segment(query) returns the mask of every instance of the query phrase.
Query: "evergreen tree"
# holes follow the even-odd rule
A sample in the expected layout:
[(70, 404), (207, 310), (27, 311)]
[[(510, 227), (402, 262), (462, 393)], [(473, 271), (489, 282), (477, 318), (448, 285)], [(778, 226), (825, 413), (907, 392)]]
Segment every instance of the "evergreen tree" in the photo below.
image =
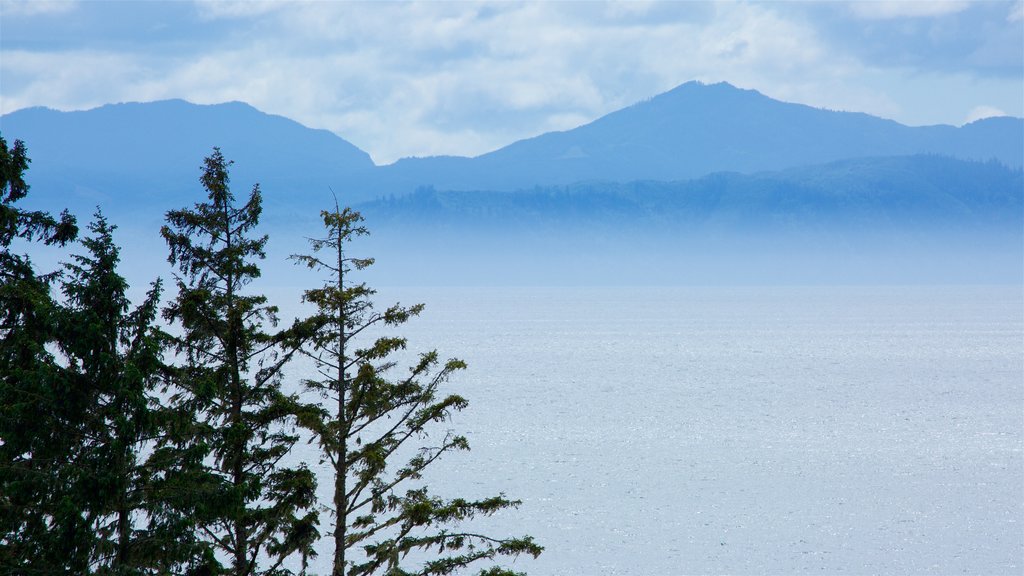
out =
[(16, 255), (10, 252), (11, 244), (16, 237), (29, 241), (41, 240), (48, 245), (58, 245), (62, 246), (75, 239), (78, 231), (75, 219), (66, 210), (61, 213), (59, 220), (42, 211), (28, 211), (15, 206), (15, 203), (25, 198), (29, 190), (29, 186), (23, 178), (30, 162), (23, 142), (16, 140), (12, 148), (8, 149), (7, 143), (0, 134), (0, 247), (4, 248), (0, 256), (0, 270), (4, 274), (3, 279), (8, 282), (12, 280), (12, 262), (27, 264), (29, 259), (22, 255)]
[[(372, 264), (372, 260), (348, 257), (344, 248), (353, 238), (367, 233), (359, 214), (347, 209), (321, 213), (328, 237), (311, 240), (313, 254), (293, 257), (311, 268), (327, 272), (330, 277), (322, 288), (305, 291), (305, 300), (316, 305), (318, 312), (307, 322), (316, 328), (306, 352), (315, 360), (321, 379), (305, 381), (307, 389), (327, 401), (306, 405), (300, 423), (313, 433), (334, 473), (333, 508), (335, 514), (333, 576), (351, 576), (373, 574), (450, 574), (478, 561), (526, 553), (536, 557), (543, 550), (529, 537), (500, 539), (458, 529), (461, 522), (520, 505), (501, 496), (473, 501), (458, 498), (447, 500), (432, 496), (420, 481), (422, 471), (447, 452), (470, 449), (465, 437), (447, 433), (437, 447), (421, 447), (407, 462), (395, 464), (400, 450), (415, 447), (406, 445), (426, 435), (431, 424), (446, 421), (452, 413), (464, 409), (468, 402), (458, 395), (441, 396), (439, 388), (454, 372), (466, 368), (462, 360), (439, 361), (436, 351), (423, 353), (406, 375), (394, 376), (394, 354), (406, 348), (405, 338), (385, 336), (366, 342), (364, 332), (373, 327), (396, 327), (422, 312), (422, 303), (407, 308), (397, 304), (381, 312), (374, 309), (371, 298), (376, 291), (349, 279), (349, 273)], [(437, 556), (412, 569), (401, 565), (408, 552), (419, 549)], [(494, 566), (483, 573), (493, 576), (513, 573)]]
[(147, 479), (151, 474), (139, 456), (146, 445), (157, 439), (160, 408), (154, 393), (160, 382), (165, 336), (155, 325), (160, 288), (159, 281), (155, 282), (142, 304), (130, 312), (126, 280), (116, 272), (120, 253), (112, 238), (113, 228), (98, 211), (90, 229), (94, 235), (82, 241), (88, 253), (74, 256), (61, 285), (66, 299), (61, 313), (59, 345), (67, 364), (65, 370), (70, 386), (85, 398), (82, 432), (73, 450), (80, 481), (77, 503), (90, 521), (91, 548), (90, 563), (96, 574), (126, 575), (144, 573), (168, 543), (149, 524), (145, 511), (148, 502)]
[(277, 326), (276, 310), (263, 295), (249, 294), (245, 288), (261, 274), (256, 260), (263, 259), (267, 236), (252, 237), (261, 212), (261, 195), (257, 184), (245, 204), (238, 206), (229, 188), (228, 163), (217, 148), (206, 160), (201, 180), (209, 200), (190, 209), (170, 211), (162, 233), (170, 248), (169, 261), (179, 267), (178, 296), (165, 310), (164, 318), (180, 325), (181, 333), (174, 344), (184, 363), (175, 375), (176, 393), (173, 400), (186, 416), (177, 422), (174, 433), (154, 456), (164, 465), (172, 462), (176, 470), (163, 489), (173, 491), (175, 483), (186, 480), (174, 505), (181, 525), (194, 524), (199, 533), (197, 570), (223, 574), (222, 559), (228, 559), (230, 575), (284, 574), (281, 566), (285, 558), (297, 553), (306, 558), (316, 537), (314, 503), (315, 477), (306, 467), (288, 468), (279, 464), (297, 439), (288, 423), (294, 404), (280, 389), (281, 369), (295, 351), (294, 330), (269, 331)]
[(90, 551), (89, 527), (76, 500), (75, 488), (80, 485), (72, 456), (82, 426), (86, 396), (70, 386), (66, 375), (50, 347), (58, 337), (58, 309), (50, 291), (57, 273), (37, 274), (29, 256), (12, 252), (15, 240), (64, 246), (78, 235), (75, 220), (65, 210), (58, 219), (44, 212), (23, 210), (16, 205), (30, 190), (23, 177), (29, 162), (23, 142), (15, 141), (11, 149), (0, 135), (0, 316), (0, 573), (47, 574), (86, 570)]
[[(35, 574), (73, 573), (138, 574), (160, 544), (145, 529), (140, 514), (144, 501), (140, 479), (143, 475), (137, 456), (143, 442), (153, 433), (150, 392), (159, 369), (161, 342), (154, 325), (158, 284), (139, 308), (129, 314), (125, 280), (117, 274), (118, 250), (112, 241), (112, 228), (100, 214), (90, 228), (96, 235), (83, 241), (87, 254), (74, 257), (73, 264), (64, 265), (66, 273), (37, 274), (29, 257), (11, 252), (14, 239), (64, 245), (78, 234), (74, 219), (65, 212), (59, 220), (41, 212), (23, 211), (14, 205), (29, 191), (23, 175), (28, 163), (23, 144), (17, 141), (10, 151), (0, 137), (3, 204), (0, 213), (0, 239), (4, 245), (0, 265), (0, 439), (0, 573)], [(65, 303), (55, 301), (50, 292), (57, 287), (65, 294)]]

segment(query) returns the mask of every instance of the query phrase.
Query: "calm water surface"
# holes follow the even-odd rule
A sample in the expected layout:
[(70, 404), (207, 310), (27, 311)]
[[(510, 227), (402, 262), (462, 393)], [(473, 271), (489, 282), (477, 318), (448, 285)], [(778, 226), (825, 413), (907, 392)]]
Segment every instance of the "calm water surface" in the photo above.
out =
[[(468, 435), (473, 451), (443, 460), (427, 478), (441, 495), (484, 497), (501, 491), (524, 501), (521, 508), (483, 523), (490, 534), (533, 534), (547, 550), (538, 560), (520, 559), (512, 567), (539, 575), (665, 575), (698, 573), (1019, 574), (1024, 570), (1024, 311), (1021, 287), (916, 287), (774, 288), (422, 288), (380, 290), (381, 302), (428, 303), (425, 315), (402, 328), (413, 352), (435, 348), (444, 356), (461, 357), (471, 365), (448, 388), (469, 398), (471, 406), (447, 427)], [(327, 571), (329, 549), (317, 561)]]

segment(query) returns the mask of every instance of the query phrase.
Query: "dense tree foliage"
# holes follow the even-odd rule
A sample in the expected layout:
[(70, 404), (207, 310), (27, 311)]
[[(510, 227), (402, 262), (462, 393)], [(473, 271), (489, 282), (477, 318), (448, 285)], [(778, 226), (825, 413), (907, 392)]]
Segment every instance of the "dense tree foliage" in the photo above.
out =
[[(319, 398), (303, 412), (301, 422), (313, 433), (334, 473), (333, 508), (335, 518), (333, 575), (402, 574), (449, 574), (478, 561), (527, 553), (536, 557), (543, 550), (529, 537), (500, 539), (461, 529), (460, 523), (518, 505), (502, 496), (473, 501), (459, 498), (448, 500), (433, 496), (420, 481), (423, 470), (447, 452), (470, 449), (466, 438), (447, 432), (438, 445), (421, 447), (410, 452), (413, 443), (424, 438), (434, 423), (446, 421), (452, 413), (468, 406), (464, 397), (440, 394), (440, 388), (454, 372), (466, 368), (462, 360), (439, 361), (437, 351), (424, 352), (406, 374), (396, 375), (394, 354), (406, 348), (406, 339), (393, 336), (365, 337), (372, 327), (397, 327), (422, 311), (422, 303), (407, 308), (397, 304), (382, 311), (375, 310), (371, 298), (375, 292), (364, 284), (351, 281), (348, 273), (371, 265), (373, 260), (349, 257), (344, 248), (355, 237), (366, 233), (360, 214), (347, 209), (321, 213), (328, 237), (311, 241), (314, 254), (294, 257), (308, 266), (328, 273), (329, 278), (322, 288), (305, 291), (305, 299), (318, 307), (310, 321), (317, 329), (306, 351), (315, 361), (321, 378), (306, 380), (306, 387)], [(414, 568), (402, 565), (410, 550), (430, 551), (435, 557)], [(494, 566), (485, 572), (491, 575), (512, 573)], [(352, 549), (360, 549), (362, 554), (348, 554)]]
[[(152, 390), (160, 372), (162, 341), (154, 325), (159, 288), (157, 283), (137, 310), (129, 311), (126, 282), (116, 271), (120, 253), (113, 240), (111, 227), (99, 213), (90, 228), (94, 235), (82, 241), (86, 254), (75, 255), (63, 272), (38, 275), (29, 257), (12, 253), (12, 239), (40, 239), (49, 244), (66, 244), (78, 233), (73, 219), (66, 213), (58, 220), (42, 212), (26, 212), (13, 205), (28, 193), (22, 176), (28, 161), (20, 141), (10, 151), (4, 146), (3, 256), (0, 301), (3, 313), (0, 353), (0, 519), (3, 529), (0, 567), (4, 573), (39, 574), (67, 573), (140, 574), (160, 543), (146, 529), (143, 482), (144, 468), (139, 459), (143, 444), (155, 435)], [(65, 296), (61, 302), (53, 298), (55, 287)]]
[(14, 241), (41, 241), (50, 245), (65, 245), (78, 235), (75, 220), (65, 212), (59, 220), (44, 212), (23, 210), (16, 205), (30, 190), (23, 177), (29, 162), (24, 145), (17, 140), (10, 149), (0, 135), (0, 303), (0, 547), (0, 573), (58, 573), (71, 568), (85, 569), (88, 561), (88, 524), (82, 515), (74, 494), (80, 486), (75, 467), (77, 436), (84, 426), (81, 411), (85, 399), (69, 390), (67, 378), (54, 353), (52, 346), (58, 336), (60, 312), (50, 290), (57, 274), (37, 274), (28, 255), (14, 253)]
[[(295, 334), (290, 330), (271, 332), (277, 324), (276, 307), (268, 305), (266, 297), (246, 291), (247, 285), (261, 274), (256, 260), (263, 259), (267, 236), (252, 236), (261, 212), (261, 195), (257, 184), (244, 204), (238, 206), (229, 188), (228, 163), (217, 148), (206, 160), (201, 181), (209, 199), (191, 209), (169, 211), (162, 233), (170, 248), (170, 262), (179, 268), (176, 299), (167, 306), (163, 317), (181, 327), (181, 334), (173, 343), (184, 364), (174, 373), (175, 403), (187, 416), (170, 441), (161, 447), (160, 461), (178, 461), (192, 489), (176, 503), (186, 519), (197, 527), (204, 569), (219, 573), (223, 570), (221, 559), (226, 557), (233, 575), (280, 574), (283, 561), (292, 554), (309, 555), (315, 537), (314, 474), (304, 466), (289, 468), (279, 463), (298, 439), (289, 426), (293, 402), (281, 389), (282, 368), (295, 351)], [(271, 560), (265, 569), (260, 562), (268, 556)]]
[(89, 227), (93, 235), (81, 241), (88, 253), (74, 256), (72, 262), (65, 265), (67, 275), (61, 283), (64, 295), (58, 344), (64, 358), (69, 390), (82, 397), (81, 416), (83, 424), (75, 447), (78, 453), (74, 464), (82, 486), (75, 497), (78, 507), (85, 509), (89, 527), (90, 566), (98, 574), (140, 574), (155, 568), (169, 542), (150, 522), (146, 510), (157, 498), (146, 493), (153, 468), (141, 456), (146, 446), (158, 437), (161, 408), (154, 392), (161, 382), (165, 336), (156, 326), (161, 283), (155, 282), (141, 304), (132, 311), (127, 294), (128, 284), (118, 273), (119, 251), (112, 238), (113, 228), (99, 212)]

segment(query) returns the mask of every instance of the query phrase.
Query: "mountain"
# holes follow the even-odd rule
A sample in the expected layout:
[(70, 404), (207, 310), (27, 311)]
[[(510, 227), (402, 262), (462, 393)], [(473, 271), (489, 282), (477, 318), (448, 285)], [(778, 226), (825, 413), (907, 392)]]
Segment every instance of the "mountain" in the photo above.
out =
[(0, 116), (0, 128), (6, 140), (24, 139), (33, 162), (26, 178), (33, 188), (27, 207), (57, 211), (67, 206), (84, 221), (99, 204), (127, 241), (126, 254), (158, 267), (165, 248), (157, 233), (165, 212), (201, 200), (200, 165), (215, 144), (233, 161), (232, 186), (239, 197), (258, 181), (264, 193), (263, 230), (272, 236), (270, 258), (277, 262), (305, 248), (305, 236), (318, 229), (318, 210), (333, 205), (332, 189), (342, 204), (361, 207), (373, 232), (364, 253), (392, 263), (386, 283), (656, 283), (916, 281), (1019, 282), (1024, 276), (1024, 187), (1024, 119), (991, 118), (963, 126), (910, 127), (864, 114), (831, 111), (776, 101), (757, 92), (723, 84), (687, 84), (569, 131), (543, 134), (474, 158), (442, 157), (408, 159), (376, 167), (367, 154), (340, 137), (236, 102), (202, 107), (179, 100), (137, 104), (115, 104), (77, 113), (31, 108)]
[(751, 172), (825, 163), (846, 158), (927, 153), (944, 154), (965, 159), (995, 159), (1018, 168), (1024, 161), (1024, 120), (1016, 118), (983, 119), (960, 128), (949, 126), (910, 127), (862, 113), (837, 112), (774, 100), (753, 90), (743, 90), (726, 83), (707, 85), (691, 81), (672, 90), (569, 131), (547, 133), (472, 159), (449, 157), (402, 160), (384, 168), (383, 187), (390, 191), (407, 190), (419, 185), (431, 185), (439, 189), (476, 189), (513, 190), (537, 185), (566, 184), (582, 181), (682, 180), (722, 171)]
[(240, 101), (214, 105), (196, 105), (178, 99), (148, 103), (113, 104), (86, 111), (62, 112), (44, 108), (23, 109), (0, 117), (0, 128), (6, 140), (23, 139), (32, 161), (27, 177), (34, 191), (29, 198), (45, 199), (49, 205), (71, 206), (76, 212), (90, 214), (97, 203), (114, 212), (128, 206), (158, 214), (199, 197), (200, 165), (215, 145), (220, 147), (227, 158), (235, 162), (231, 173), (235, 194), (246, 192), (259, 181), (269, 204), (283, 207), (298, 199), (304, 205), (314, 198), (322, 205), (331, 202), (330, 186), (337, 187), (355, 175), (375, 169), (368, 154), (327, 130), (314, 130), (283, 117), (266, 114)]
[(330, 205), (332, 188), (344, 203), (361, 202), (392, 194), (402, 196), (426, 185), (442, 190), (515, 190), (588, 181), (684, 180), (722, 171), (749, 173), (826, 163), (847, 158), (934, 153), (965, 159), (995, 159), (1017, 168), (1024, 162), (1024, 119), (990, 117), (959, 128), (950, 126), (911, 127), (865, 114), (829, 111), (780, 101), (724, 83), (706, 85), (691, 81), (658, 96), (610, 114), (572, 130), (539, 135), (477, 157), (436, 157), (405, 159), (386, 166), (375, 166), (365, 152), (328, 131), (311, 129), (279, 116), (268, 115), (240, 102), (206, 106), (175, 100), (138, 104), (116, 104), (79, 112), (61, 112), (36, 107), (0, 116), (0, 130), (8, 140), (24, 139), (33, 162), (30, 177), (38, 195), (82, 211), (98, 203), (118, 210), (128, 206), (166, 209), (197, 197), (199, 165), (214, 145), (221, 147), (226, 157), (236, 162), (232, 174), (236, 192), (260, 182), (268, 204), (291, 214)]

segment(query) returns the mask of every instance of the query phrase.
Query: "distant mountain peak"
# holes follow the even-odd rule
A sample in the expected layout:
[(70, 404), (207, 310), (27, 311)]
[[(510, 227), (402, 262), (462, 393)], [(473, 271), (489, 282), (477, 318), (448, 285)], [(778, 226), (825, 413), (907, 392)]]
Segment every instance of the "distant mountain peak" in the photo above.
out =
[(770, 105), (801, 106), (777, 101), (756, 90), (740, 88), (727, 82), (707, 83), (696, 80), (691, 80), (664, 92), (638, 102), (595, 121), (599, 122), (605, 118), (644, 112), (650, 114), (674, 116), (691, 112), (703, 114), (714, 113), (726, 113), (746, 107), (757, 106), (761, 107)]
[(415, 171), (402, 173), (395, 169), (395, 181), (434, 185), (440, 189), (529, 188), (539, 183), (568, 184), (581, 181), (682, 180), (724, 170), (745, 173), (816, 164), (852, 157), (925, 153), (944, 154), (960, 158), (986, 160), (993, 157), (1012, 166), (1020, 166), (1024, 158), (1021, 151), (1024, 135), (1020, 123), (991, 121), (959, 129), (951, 126), (915, 128), (864, 113), (831, 111), (802, 104), (779, 101), (752, 89), (739, 88), (727, 82), (707, 83), (691, 80), (661, 94), (609, 114), (574, 129), (542, 134), (465, 161), (453, 172), (450, 165), (420, 163)]
[(368, 154), (330, 131), (310, 128), (283, 116), (265, 113), (244, 102), (235, 101), (213, 104), (195, 104), (179, 98), (150, 102), (129, 102), (105, 105), (90, 110), (67, 112), (45, 109), (25, 109), (0, 116), (0, 126), (6, 139), (23, 139), (33, 162), (33, 187), (66, 196), (73, 205), (83, 189), (105, 192), (131, 190), (135, 198), (196, 192), (199, 166), (215, 146), (236, 164), (231, 177), (243, 187), (260, 182), (268, 195), (328, 194), (329, 187), (345, 184), (351, 176), (375, 168)]
[(1008, 125), (1024, 123), (1024, 119), (1008, 115), (1001, 115), (997, 116), (990, 116), (978, 119), (964, 124), (963, 127), (971, 126), (992, 125), (1001, 124)]
[(738, 87), (728, 82), (723, 81), (712, 83), (707, 83), (697, 80), (691, 80), (678, 85), (670, 90), (654, 96), (652, 100), (657, 98), (702, 95), (715, 95), (720, 96), (730, 94), (744, 94), (748, 95), (766, 97), (758, 91), (753, 89), (747, 89)]

